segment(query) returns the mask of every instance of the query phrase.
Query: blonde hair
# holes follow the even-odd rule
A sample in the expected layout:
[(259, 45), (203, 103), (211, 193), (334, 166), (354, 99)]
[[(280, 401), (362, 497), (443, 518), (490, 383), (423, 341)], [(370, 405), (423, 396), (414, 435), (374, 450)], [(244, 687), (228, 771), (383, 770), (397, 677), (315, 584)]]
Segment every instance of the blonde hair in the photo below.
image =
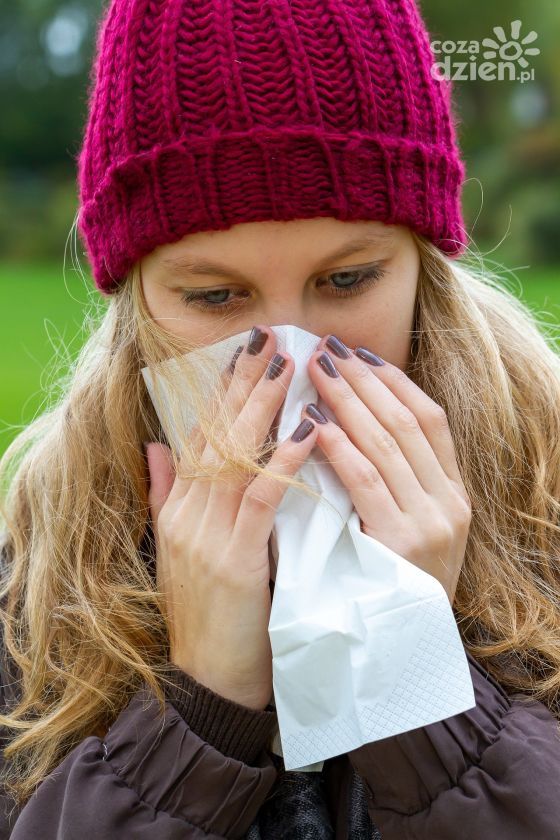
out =
[[(97, 317), (57, 401), (18, 436), (0, 461), (7, 556), (0, 593), (2, 623), (7, 651), (21, 670), (21, 700), (0, 717), (0, 724), (16, 731), (5, 751), (4, 785), (22, 805), (41, 781), (85, 736), (103, 733), (145, 680), (164, 709), (159, 669), (166, 664), (169, 646), (165, 604), (140, 549), (148, 518), (148, 474), (141, 442), (151, 440), (168, 441), (139, 370), (187, 353), (193, 346), (160, 327), (148, 314), (137, 266)], [(560, 718), (560, 529), (558, 525), (560, 466), (560, 374), (558, 353), (532, 312), (489, 270), (468, 257), (452, 261), (427, 240), (414, 234), (421, 259), (409, 376), (446, 411), (464, 484), (472, 503), (472, 522), (453, 609), (466, 648), (505, 687), (540, 700)], [(185, 438), (180, 453), (172, 450), (174, 465), (186, 475), (209, 475), (218, 481), (233, 470), (249, 478), (262, 470), (274, 444), (269, 440), (262, 449), (243, 450), (226, 435), (233, 418), (218, 410), (226, 386), (213, 369), (217, 400), (209, 403), (206, 383), (185, 363), (179, 372), (198, 411), (204, 436), (224, 460), (224, 467), (213, 471), (200, 462), (200, 449)], [(170, 423), (181, 422), (179, 401), (170, 405)], [(282, 479), (304, 489), (296, 479)]]

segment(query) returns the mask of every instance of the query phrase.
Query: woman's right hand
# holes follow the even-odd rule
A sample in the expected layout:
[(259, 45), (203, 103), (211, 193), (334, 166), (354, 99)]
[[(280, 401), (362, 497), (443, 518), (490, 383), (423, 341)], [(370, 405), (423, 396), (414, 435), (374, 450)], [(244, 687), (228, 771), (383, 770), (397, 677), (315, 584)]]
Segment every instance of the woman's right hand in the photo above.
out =
[[(157, 585), (167, 601), (171, 661), (214, 692), (253, 709), (264, 709), (272, 697), (272, 655), (268, 630), (271, 605), (268, 543), (277, 510), (288, 486), (267, 476), (211, 479), (182, 479), (174, 473), (170, 450), (162, 444), (150, 443), (146, 446), (150, 479), (149, 501), (156, 545)], [(271, 380), (264, 375), (276, 349), (276, 336), (268, 328), (259, 328), (267, 337), (261, 351), (251, 356), (245, 347), (237, 359), (233, 375), (228, 370), (222, 374), (229, 382), (226, 399), (237, 418), (230, 432), (233, 438), (261, 447), (283, 402), (294, 371), (294, 359), (284, 351), (285, 364), (281, 373)], [(288, 439), (277, 446), (266, 467), (275, 474), (294, 476), (313, 449), (317, 435), (314, 422), (305, 418), (312, 431), (300, 443)], [(202, 453), (202, 463), (222, 462), (196, 427), (191, 438)]]

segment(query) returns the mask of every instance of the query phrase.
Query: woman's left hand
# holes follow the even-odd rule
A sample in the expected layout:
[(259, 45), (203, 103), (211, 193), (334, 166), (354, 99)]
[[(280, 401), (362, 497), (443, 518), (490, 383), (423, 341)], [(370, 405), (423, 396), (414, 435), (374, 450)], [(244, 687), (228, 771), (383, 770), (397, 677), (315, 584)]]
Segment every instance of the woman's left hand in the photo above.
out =
[[(399, 368), (389, 363), (374, 367), (360, 358), (349, 348), (349, 358), (338, 358), (327, 344), (328, 335), (322, 340), (308, 362), (309, 375), (321, 397), (336, 416), (338, 423), (316, 424), (319, 432), (316, 444), (325, 454), (348, 491), (361, 521), (361, 530), (440, 581), (452, 605), (463, 561), (471, 519), (471, 505), (460, 475), (446, 413)], [(316, 361), (323, 353), (327, 353), (339, 376), (331, 378)]]

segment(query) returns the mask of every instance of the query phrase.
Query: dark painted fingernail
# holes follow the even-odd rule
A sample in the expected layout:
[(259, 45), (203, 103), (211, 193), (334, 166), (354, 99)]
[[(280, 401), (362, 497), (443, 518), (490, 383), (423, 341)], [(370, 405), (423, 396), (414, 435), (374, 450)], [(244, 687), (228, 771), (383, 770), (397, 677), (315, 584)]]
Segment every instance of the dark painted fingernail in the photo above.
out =
[(333, 363), (328, 353), (324, 352), (317, 358), (317, 362), (322, 369), (331, 377), (334, 378), (339, 376), (339, 373)]
[(371, 365), (378, 366), (386, 364), (380, 357), (371, 352), (365, 348), (361, 347), (357, 347), (355, 350), (355, 354), (360, 358)]
[(267, 369), (266, 374), (266, 379), (274, 379), (279, 376), (284, 368), (287, 359), (280, 354), (275, 353), (270, 362)]
[(314, 403), (308, 403), (305, 408), (306, 411), (313, 419), (322, 424), (328, 423), (328, 419), (325, 416)]
[(345, 344), (339, 340), (336, 336), (330, 335), (326, 342), (326, 344), (335, 354), (338, 358), (348, 358), (352, 355), (351, 351), (347, 348)]
[(261, 331), (258, 327), (254, 326), (251, 332), (247, 348), (247, 352), (252, 355), (260, 353), (266, 343), (268, 336), (266, 332)]
[(312, 432), (314, 427), (314, 423), (308, 419), (304, 419), (295, 430), (291, 436), (291, 440), (295, 442), (300, 442), (308, 436)]
[(232, 374), (234, 371), (236, 362), (238, 357), (242, 350), (244, 345), (240, 345), (236, 350), (234, 354), (230, 363), (229, 370)]

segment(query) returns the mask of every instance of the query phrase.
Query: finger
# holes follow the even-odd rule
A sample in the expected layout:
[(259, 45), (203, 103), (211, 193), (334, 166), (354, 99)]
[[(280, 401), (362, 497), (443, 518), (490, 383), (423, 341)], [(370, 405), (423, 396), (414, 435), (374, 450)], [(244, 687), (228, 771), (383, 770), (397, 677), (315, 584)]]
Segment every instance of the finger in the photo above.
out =
[(373, 517), (385, 524), (393, 520), (395, 516), (401, 514), (401, 510), (377, 466), (365, 456), (352, 444), (343, 428), (335, 423), (329, 421), (318, 426), (316, 445), (324, 454), (346, 488), (361, 520), (370, 523)]
[[(424, 435), (436, 457), (437, 463), (448, 479), (462, 486), (463, 484), (457, 460), (454, 442), (452, 438), (445, 411), (440, 405), (433, 400), (397, 366), (386, 361), (380, 366), (370, 364), (362, 358), (355, 356), (368, 369), (373, 373), (376, 379), (380, 383), (414, 414), (421, 428)], [(358, 350), (362, 351), (366, 348), (355, 348), (354, 355)]]
[(289, 485), (277, 480), (275, 476), (294, 476), (300, 468), (315, 445), (317, 437), (317, 425), (307, 417), (297, 426), (305, 431), (311, 425), (310, 433), (300, 442), (292, 441), (291, 436), (281, 442), (268, 463), (267, 470), (274, 474), (271, 476), (260, 473), (254, 478), (245, 490), (233, 530), (233, 539), (238, 540), (241, 546), (250, 546), (252, 551), (258, 551), (267, 547), (269, 537), (273, 527), (277, 509)]
[[(260, 352), (256, 353), (249, 352), (249, 344), (244, 348), (237, 359), (229, 387), (223, 401), (223, 410), (226, 417), (230, 416), (239, 417), (259, 382), (263, 377), (270, 362), (276, 350), (276, 335), (269, 329), (259, 326), (259, 330), (266, 338), (262, 340)], [(203, 464), (220, 464), (223, 460), (208, 443), (203, 453), (201, 460)], [(232, 435), (238, 435), (243, 421), (239, 424), (236, 420), (236, 428), (231, 430)], [(247, 441), (249, 429), (246, 430), (242, 437), (242, 441)], [(216, 406), (217, 410), (220, 411), (220, 406)]]
[[(284, 402), (286, 394), (295, 366), (293, 359), (287, 353), (275, 355), (243, 407), (228, 436), (233, 441), (241, 447), (242, 451), (255, 452), (255, 449), (262, 448), (266, 438), (272, 441), (271, 425), (277, 418), (280, 405)], [(253, 476), (246, 470), (235, 476), (229, 476), (227, 481), (212, 481), (207, 501), (218, 510), (224, 511), (223, 515), (229, 517), (228, 523), (232, 528), (237, 517), (243, 494), (248, 484), (253, 481)], [(266, 375), (270, 370), (276, 374), (272, 379)], [(278, 364), (281, 358), (285, 360), (283, 365)]]
[[(367, 391), (368, 382), (364, 388), (349, 383), (329, 355), (328, 369), (339, 371), (339, 376), (331, 377), (315, 360), (326, 354), (318, 352), (312, 355), (310, 362), (310, 375), (323, 399), (334, 412), (352, 447), (346, 453), (346, 457), (352, 456), (355, 461), (357, 452), (378, 471), (398, 506), (404, 512), (415, 511), (418, 507), (419, 501), (426, 493), (411, 465), (403, 453), (396, 439), (385, 426), (380, 423), (372, 409), (362, 401), (356, 390)], [(358, 379), (378, 381), (359, 366)], [(431, 452), (431, 457), (434, 462), (436, 457)], [(429, 449), (427, 441), (424, 446)]]
[[(228, 410), (238, 415), (226, 437), (225, 444), (227, 448), (230, 441), (234, 441), (243, 449), (261, 447), (285, 397), (289, 380), (293, 374), (294, 361), (285, 353), (283, 368), (270, 359), (276, 344), (276, 336), (263, 329), (266, 339), (259, 354), (242, 352), (237, 360), (232, 378), (224, 400)], [(182, 504), (188, 495), (189, 509), (204, 509), (209, 505), (222, 512), (232, 526), (236, 519), (244, 488), (252, 477), (246, 473), (240, 472), (238, 478), (229, 475), (227, 481), (204, 481), (193, 478), (178, 479), (172, 491), (172, 498)], [(209, 467), (222, 465), (224, 459), (206, 442), (200, 458), (201, 464)], [(265, 375), (271, 367), (278, 375), (270, 379)]]
[[(335, 365), (361, 402), (395, 441), (423, 490), (441, 501), (449, 496), (449, 477), (425, 432), (429, 424), (422, 424), (416, 413), (419, 409), (426, 412), (425, 400), (437, 409), (436, 404), (397, 367), (386, 363), (382, 365), (370, 364), (351, 352), (348, 358), (336, 358)], [(352, 405), (339, 405), (341, 423), (356, 445), (360, 447), (367, 457), (371, 454), (361, 446), (365, 436), (361, 434), (357, 416)], [(374, 372), (386, 367), (392, 370), (376, 376)], [(456, 466), (453, 443), (449, 434), (448, 439), (451, 444), (453, 461)], [(398, 387), (399, 393), (389, 386), (393, 383)], [(404, 380), (404, 386), (399, 387), (400, 380)], [(361, 412), (361, 423), (365, 422)], [(337, 388), (342, 391), (341, 384)], [(391, 442), (387, 436), (387, 444)]]
[[(181, 472), (188, 472), (186, 464), (188, 458), (201, 459), (207, 446), (207, 441), (199, 423), (192, 428), (187, 439), (189, 445), (185, 447), (184, 456), (180, 458), (175, 482), (170, 494), (172, 503), (184, 497), (190, 488), (194, 479), (188, 475), (182, 475)], [(244, 345), (240, 345), (236, 350), (231, 360), (221, 373), (220, 378), (222, 385), (229, 390), (239, 354), (243, 351)], [(209, 416), (213, 416), (217, 411), (221, 402), (221, 392), (212, 398)]]

